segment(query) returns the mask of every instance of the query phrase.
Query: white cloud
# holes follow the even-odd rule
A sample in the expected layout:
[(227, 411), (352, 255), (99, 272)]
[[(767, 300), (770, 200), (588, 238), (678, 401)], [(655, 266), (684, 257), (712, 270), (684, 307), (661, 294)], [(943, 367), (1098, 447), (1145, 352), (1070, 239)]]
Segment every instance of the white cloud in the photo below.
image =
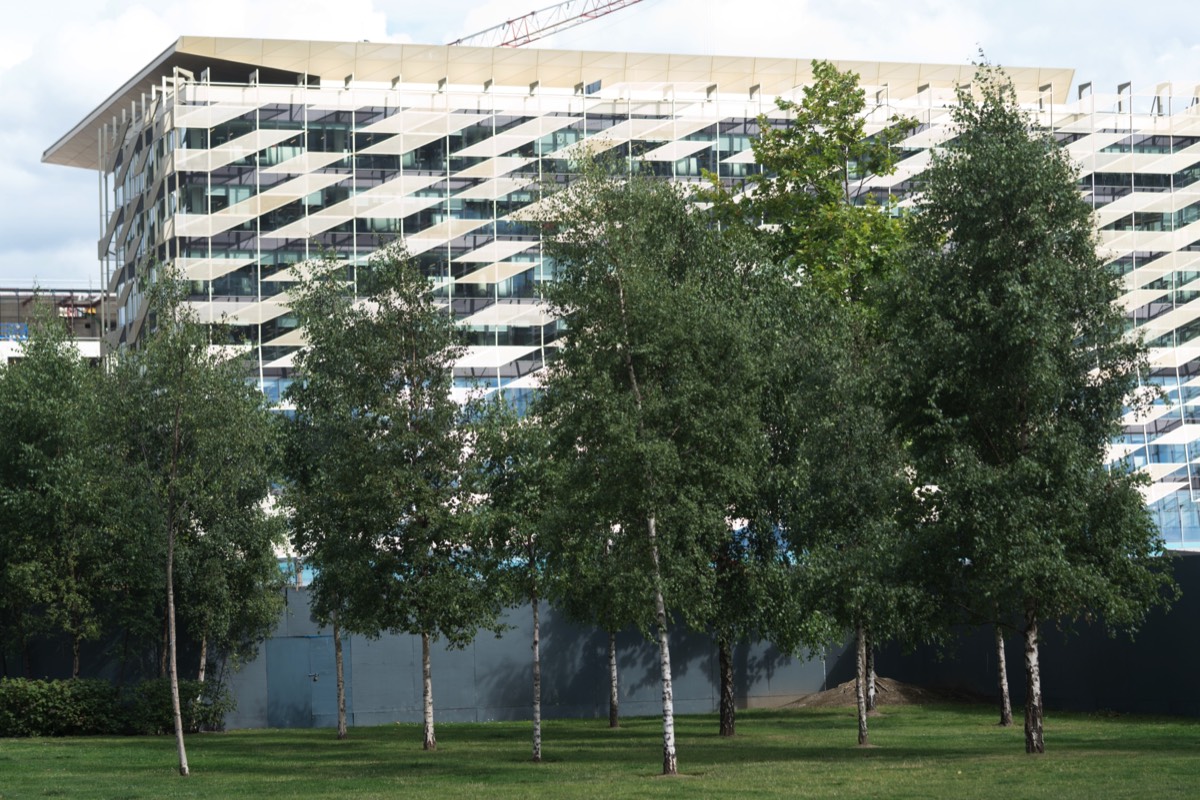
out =
[(0, 75), (6, 72), (31, 57), (34, 52), (33, 43), (13, 35), (7, 31), (0, 34)]

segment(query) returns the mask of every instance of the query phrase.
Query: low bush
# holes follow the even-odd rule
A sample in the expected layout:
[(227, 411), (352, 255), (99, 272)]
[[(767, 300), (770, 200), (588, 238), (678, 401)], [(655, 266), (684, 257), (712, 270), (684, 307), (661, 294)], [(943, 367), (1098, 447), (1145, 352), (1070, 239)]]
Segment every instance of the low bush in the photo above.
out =
[[(129, 733), (144, 735), (158, 735), (174, 732), (173, 709), (168, 678), (145, 680), (129, 690), (126, 700), (126, 710)], [(227, 690), (215, 688), (215, 684), (181, 679), (179, 686), (184, 732), (193, 733), (203, 730), (222, 730), (224, 715), (233, 709), (234, 704)]]
[(124, 727), (124, 718), (116, 689), (105, 680), (83, 679), (56, 681), (47, 681), (15, 679), (0, 679), (0, 736), (54, 736), (119, 733)]
[[(0, 679), (0, 737), (142, 734), (152, 735), (173, 732), (173, 715), (169, 684), (166, 679), (147, 680), (128, 689), (123, 696), (107, 681), (95, 679), (45, 680), (10, 679)], [(180, 681), (180, 694), (186, 732), (222, 729), (224, 715), (233, 709), (233, 703), (228, 692), (209, 683), (201, 684), (195, 681)]]

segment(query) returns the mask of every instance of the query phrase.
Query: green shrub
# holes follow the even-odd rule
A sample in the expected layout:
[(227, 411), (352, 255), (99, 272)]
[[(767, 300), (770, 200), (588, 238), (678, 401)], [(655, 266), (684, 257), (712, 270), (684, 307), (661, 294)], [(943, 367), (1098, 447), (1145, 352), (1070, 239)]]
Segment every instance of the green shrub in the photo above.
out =
[[(153, 735), (173, 732), (173, 715), (169, 683), (166, 679), (148, 680), (126, 690), (123, 698), (108, 681), (94, 679), (50, 680), (5, 679), (0, 679), (0, 737), (107, 735), (125, 733)], [(221, 730), (225, 713), (233, 709), (233, 702), (227, 691), (212, 684), (183, 680), (179, 684), (185, 731), (191, 733), (201, 730)]]
[[(158, 735), (174, 732), (173, 712), (169, 679), (162, 678), (143, 681), (129, 691), (126, 700), (127, 725), (130, 733), (145, 735)], [(179, 680), (179, 688), (184, 728), (185, 732), (192, 733), (202, 730), (222, 730), (224, 715), (233, 709), (234, 703), (226, 690), (208, 682), (203, 684), (192, 680)]]
[(92, 679), (78, 679), (58, 681), (47, 681), (16, 679), (0, 679), (0, 736), (57, 736), (119, 733), (125, 728), (124, 719), (117, 692), (107, 681)]

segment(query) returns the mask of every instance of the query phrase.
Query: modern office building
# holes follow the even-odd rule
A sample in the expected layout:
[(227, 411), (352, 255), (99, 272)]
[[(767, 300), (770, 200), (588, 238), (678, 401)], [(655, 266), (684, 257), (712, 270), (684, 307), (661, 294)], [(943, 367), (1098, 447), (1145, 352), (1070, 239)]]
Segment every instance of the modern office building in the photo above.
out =
[[(261, 389), (276, 401), (291, 379), (293, 358), (303, 338), (287, 306), (297, 264), (328, 251), (357, 266), (388, 241), (403, 240), (468, 336), (470, 347), (454, 368), (456, 383), (519, 395), (530, 390), (560, 331), (536, 291), (551, 272), (529, 219), (544, 192), (568, 181), (584, 148), (629, 156), (637, 169), (679, 181), (698, 181), (704, 169), (735, 185), (757, 170), (751, 149), (760, 113), (776, 118), (775, 97), (797, 97), (812, 76), (808, 60), (185, 37), (175, 42), (45, 152), (44, 161), (97, 171), (107, 224), (99, 243), (103, 278), (118, 308), (110, 347), (136, 340), (146, 311), (134, 277), (169, 261), (193, 284), (193, 305), (203, 320), (226, 319), (254, 361)], [(1009, 68), (1020, 101), (1057, 135), (1082, 168), (1081, 191), (1094, 206), (1105, 256), (1123, 277), (1129, 325), (1145, 332), (1152, 349), (1152, 372), (1145, 378), (1166, 393), (1149, 418), (1130, 419), (1112, 453), (1146, 469), (1154, 482), (1146, 496), (1171, 547), (1200, 547), (1200, 183), (1200, 107), (1191, 86), (1179, 93), (1164, 83), (1146, 97), (1117, 86), (1110, 95), (1086, 84), (1072, 92), (1072, 69)], [(858, 73), (871, 102), (867, 131), (880, 130), (897, 111), (920, 119), (896, 175), (868, 179), (861, 192), (907, 197), (932, 148), (947, 137), (955, 87), (972, 81), (972, 65), (838, 62)]]

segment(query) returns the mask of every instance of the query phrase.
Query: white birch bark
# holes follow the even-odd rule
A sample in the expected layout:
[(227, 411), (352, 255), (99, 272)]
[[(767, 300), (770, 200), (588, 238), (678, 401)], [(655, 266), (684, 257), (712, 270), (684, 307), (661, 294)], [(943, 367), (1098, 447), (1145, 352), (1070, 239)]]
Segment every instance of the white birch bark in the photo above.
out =
[(856, 630), (856, 678), (855, 683), (858, 723), (858, 745), (863, 746), (869, 745), (865, 686), (866, 680), (866, 638), (864, 629), (860, 623)]
[(175, 603), (173, 573), (176, 542), (176, 519), (182, 518), (182, 508), (176, 503), (175, 486), (180, 457), (181, 443), (182, 408), (177, 404), (175, 408), (172, 436), (173, 440), (171, 466), (169, 476), (167, 506), (167, 562), (166, 566), (167, 600), (167, 640), (169, 679), (171, 691), (175, 732), (179, 762), (179, 774), (186, 777), (190, 774), (185, 745), (179, 692)]
[(422, 632), (423, 707), (423, 728), (424, 732), (423, 749), (428, 751), (436, 750), (436, 741), (434, 727), (432, 686), (431, 676), (430, 637), (427, 632)]
[(347, 724), (345, 694), (343, 650), (340, 627), (335, 613), (332, 617), (332, 630), (335, 653), (337, 716), (337, 738), (341, 740), (347, 737)]
[(175, 605), (173, 578), (173, 565), (175, 545), (175, 533), (173, 527), (168, 525), (167, 572), (168, 663), (175, 733), (179, 762), (179, 772), (181, 776), (189, 776), (189, 772), (184, 737), (179, 690), (177, 662), (177, 643)]
[(656, 519), (652, 514), (647, 521), (654, 572), (654, 589), (655, 611), (659, 637), (660, 668), (662, 684), (663, 732), (663, 775), (675, 775), (678, 771), (673, 712), (673, 691), (667, 619), (663, 594), (659, 557), (656, 534)]
[(197, 679), (199, 683), (204, 684), (206, 677), (207, 655), (207, 636), (203, 636), (201, 640), (201, 646), (199, 660), (198, 677)]
[(1011, 701), (1007, 674), (1005, 644), (1003, 631), (999, 625), (994, 625), (997, 660), (997, 676), (1001, 699), (1000, 718), (999, 726), (1010, 727), (1013, 723)]
[(533, 720), (533, 744), (532, 761), (539, 764), (542, 759), (541, 691), (540, 638), (539, 607), (539, 598), (535, 592), (532, 597), (533, 631), (532, 645), (533, 669), (533, 702), (532, 706)]
[(866, 708), (868, 713), (877, 711), (877, 677), (875, 667), (874, 647), (868, 632), (866, 635), (866, 672), (867, 676), (866, 689)]
[(1025, 723), (1026, 752), (1033, 754), (1044, 754), (1042, 694), (1041, 690), (1038, 639), (1038, 621), (1035, 610), (1027, 610), (1024, 635), (1025, 641), (1025, 667), (1027, 688), (1026, 692)]
[(608, 631), (608, 659), (609, 681), (609, 728), (619, 728), (619, 691), (616, 638), (616, 631)]

